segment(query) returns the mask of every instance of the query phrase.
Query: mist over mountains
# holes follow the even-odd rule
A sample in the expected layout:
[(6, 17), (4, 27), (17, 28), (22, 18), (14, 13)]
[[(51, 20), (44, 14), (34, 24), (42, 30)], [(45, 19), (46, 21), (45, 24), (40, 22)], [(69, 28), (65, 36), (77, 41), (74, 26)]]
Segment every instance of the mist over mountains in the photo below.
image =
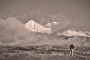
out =
[[(9, 18), (5, 20), (1, 19), (0, 20), (0, 45), (18, 45), (22, 46), (35, 45), (68, 45), (72, 43), (74, 43), (74, 44), (79, 46), (83, 45), (84, 46), (88, 46), (90, 42), (90, 36), (89, 34), (90, 32), (85, 32), (81, 31), (73, 30), (67, 27), (71, 25), (67, 22), (65, 23), (67, 24), (57, 23), (59, 22), (55, 23), (52, 23), (52, 21), (50, 25), (50, 23), (43, 26), (44, 25), (41, 25), (33, 20), (30, 21), (25, 24), (23, 24), (17, 19), (13, 17), (11, 18)], [(62, 27), (59, 26), (62, 25)], [(55, 37), (60, 37), (58, 38)], [(49, 27), (46, 27), (47, 26)]]

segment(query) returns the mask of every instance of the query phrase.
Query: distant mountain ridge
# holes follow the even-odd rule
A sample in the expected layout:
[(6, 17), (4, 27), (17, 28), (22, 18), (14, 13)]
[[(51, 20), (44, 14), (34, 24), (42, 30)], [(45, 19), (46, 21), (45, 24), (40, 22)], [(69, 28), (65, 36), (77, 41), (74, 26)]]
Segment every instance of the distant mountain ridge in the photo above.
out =
[(85, 34), (87, 33), (79, 30), (77, 29), (72, 28), (74, 29), (70, 29), (65, 31), (61, 33), (58, 33), (57, 36), (58, 38), (63, 37), (70, 37), (68, 38), (73, 37), (86, 37), (90, 38), (90, 35), (88, 35), (90, 33), (90, 32), (87, 32), (88, 34)]

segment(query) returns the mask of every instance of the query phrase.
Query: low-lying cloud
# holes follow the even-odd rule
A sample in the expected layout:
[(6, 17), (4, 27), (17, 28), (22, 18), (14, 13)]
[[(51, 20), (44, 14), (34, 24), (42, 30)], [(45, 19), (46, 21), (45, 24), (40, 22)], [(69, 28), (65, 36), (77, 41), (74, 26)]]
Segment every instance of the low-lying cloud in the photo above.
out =
[(54, 33), (53, 33), (53, 34), (49, 35), (42, 34), (30, 33), (29, 30), (27, 30), (24, 26), (18, 19), (12, 17), (5, 20), (1, 19), (0, 20), (0, 44), (2, 45), (6, 44), (4, 45), (19, 45), (23, 46), (36, 45), (67, 45), (67, 46), (71, 44), (72, 43), (74, 43), (76, 45), (81, 46), (82, 44), (86, 46), (90, 45), (88, 44), (90, 43), (85, 41), (87, 41), (87, 38), (82, 38), (78, 37), (70, 38), (66, 40), (62, 39), (55, 39), (55, 37), (54, 32), (55, 33), (59, 32), (63, 32), (61, 31), (68, 29), (68, 25), (69, 27), (71, 23), (69, 22), (64, 22), (67, 24), (64, 24), (60, 23), (60, 24), (52, 28)]
[(27, 37), (25, 36), (29, 37), (29, 35), (32, 35), (30, 33), (18, 19), (11, 17), (13, 18), (9, 18), (5, 20), (1, 19), (0, 20), (0, 42), (3, 44), (13, 44), (19, 42), (19, 40), (23, 40)]

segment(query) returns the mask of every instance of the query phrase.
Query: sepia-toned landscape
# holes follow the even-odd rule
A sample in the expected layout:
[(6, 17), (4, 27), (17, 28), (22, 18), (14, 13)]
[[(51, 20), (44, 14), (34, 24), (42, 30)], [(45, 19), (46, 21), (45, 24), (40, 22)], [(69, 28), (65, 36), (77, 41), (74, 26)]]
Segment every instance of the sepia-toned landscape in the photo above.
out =
[[(89, 28), (90, 22), (90, 1), (88, 0), (21, 0), (0, 0), (0, 60), (90, 60), (90, 26)], [(73, 47), (72, 48), (69, 46), (73, 45)]]

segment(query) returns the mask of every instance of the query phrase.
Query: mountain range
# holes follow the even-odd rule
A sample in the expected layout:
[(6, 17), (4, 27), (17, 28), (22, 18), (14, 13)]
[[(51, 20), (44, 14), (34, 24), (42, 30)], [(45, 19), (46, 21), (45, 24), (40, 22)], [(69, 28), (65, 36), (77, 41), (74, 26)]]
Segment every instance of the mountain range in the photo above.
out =
[[(35, 39), (33, 41), (35, 40), (35, 43), (32, 44), (39, 45), (66, 45), (64, 44), (68, 45), (72, 43), (73, 43), (78, 46), (90, 46), (87, 44), (90, 44), (90, 32), (86, 31), (82, 31), (74, 28), (65, 30), (65, 31), (60, 32), (58, 31), (59, 32), (54, 32), (52, 31), (54, 26), (56, 29), (59, 24), (59, 22), (55, 22), (47, 23), (46, 25), (42, 25), (38, 23), (33, 20), (31, 20), (24, 25), (26, 29), (27, 29), (31, 32), (38, 33), (36, 32), (41, 33), (35, 36), (33, 36)], [(27, 44), (30, 44), (29, 40), (27, 40), (27, 41), (28, 42), (23, 45)], [(37, 39), (35, 38), (37, 37)], [(26, 42), (26, 40), (24, 41)]]
[[(24, 25), (26, 28), (27, 29), (31, 32), (36, 32), (48, 34), (54, 33), (52, 31), (52, 27), (59, 24), (59, 22), (55, 22), (47, 23), (47, 24), (43, 26), (44, 25), (41, 25), (33, 20), (31, 20)], [(79, 30), (74, 28), (70, 29), (67, 29), (69, 30), (64, 31), (61, 33), (59, 33), (58, 31), (57, 36), (61, 36), (61, 35), (70, 37), (73, 36), (79, 36), (90, 37), (90, 32), (85, 31), (85, 32)]]

